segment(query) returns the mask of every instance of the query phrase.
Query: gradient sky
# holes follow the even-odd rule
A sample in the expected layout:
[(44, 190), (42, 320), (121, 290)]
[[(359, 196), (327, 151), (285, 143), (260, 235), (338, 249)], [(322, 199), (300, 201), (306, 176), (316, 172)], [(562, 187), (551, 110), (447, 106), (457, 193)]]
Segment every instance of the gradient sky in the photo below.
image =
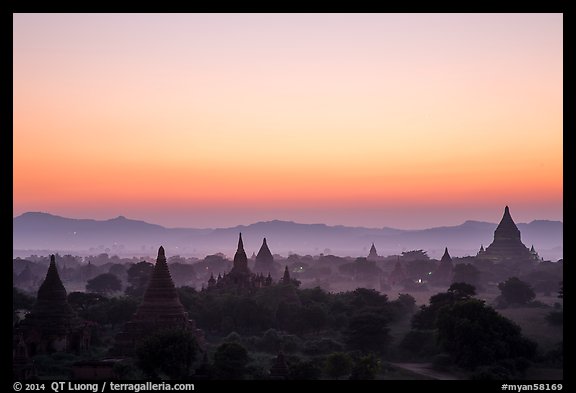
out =
[(507, 203), (517, 223), (540, 219), (562, 220), (563, 145), (563, 14), (15, 14), (13, 20), (14, 216), (27, 211), (43, 211), (68, 217), (105, 219), (121, 215), (169, 226), (200, 227), (228, 226), (272, 219), (377, 227), (419, 228), (459, 224), (468, 219), (498, 222)]

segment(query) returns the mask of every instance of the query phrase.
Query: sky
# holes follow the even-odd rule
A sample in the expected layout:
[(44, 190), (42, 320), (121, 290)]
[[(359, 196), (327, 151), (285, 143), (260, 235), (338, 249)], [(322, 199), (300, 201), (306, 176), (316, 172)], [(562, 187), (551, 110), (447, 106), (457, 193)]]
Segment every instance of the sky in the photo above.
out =
[(418, 228), (459, 224), (467, 220), (498, 222), (507, 204), (516, 223), (539, 219), (562, 220), (563, 186), (563, 14), (13, 14), (13, 216), (37, 210), (67, 217), (107, 219), (120, 215), (172, 227), (222, 227), (277, 219), (308, 223), (375, 227)]

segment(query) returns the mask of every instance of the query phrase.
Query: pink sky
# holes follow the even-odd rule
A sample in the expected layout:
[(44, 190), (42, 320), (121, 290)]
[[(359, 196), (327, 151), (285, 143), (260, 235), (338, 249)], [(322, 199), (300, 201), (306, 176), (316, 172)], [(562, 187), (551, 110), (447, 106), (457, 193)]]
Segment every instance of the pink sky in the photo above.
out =
[(563, 89), (563, 19), (559, 14), (14, 14), (14, 216), (27, 211), (43, 211), (70, 217), (109, 218), (120, 215), (170, 226), (203, 227), (226, 226), (273, 219), (378, 227), (417, 228), (458, 224), (468, 219), (498, 222), (507, 203), (517, 223), (540, 219), (562, 220), (563, 184)]

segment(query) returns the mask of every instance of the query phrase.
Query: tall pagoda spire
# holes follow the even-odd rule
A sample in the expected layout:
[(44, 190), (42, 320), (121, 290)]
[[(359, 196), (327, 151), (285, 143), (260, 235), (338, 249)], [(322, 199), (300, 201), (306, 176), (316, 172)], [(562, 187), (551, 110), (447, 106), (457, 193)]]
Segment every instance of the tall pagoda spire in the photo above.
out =
[(448, 251), (447, 247), (446, 246), (445, 251), (441, 259), (441, 262), (451, 262), (452, 260), (452, 259)]
[(521, 242), (521, 233), (511, 217), (510, 211), (508, 206), (506, 205), (502, 219), (494, 232), (494, 240), (486, 249), (484, 253), (477, 255), (481, 258), (497, 261), (524, 259), (522, 260), (532, 260), (531, 255), (527, 247)]
[(247, 271), (248, 267), (247, 256), (245, 252), (242, 238), (242, 234), (240, 232), (238, 243), (238, 247), (234, 257), (233, 267), (232, 271), (235, 272), (243, 271)]
[(31, 314), (37, 318), (55, 320), (66, 320), (71, 318), (74, 314), (70, 306), (67, 301), (67, 293), (62, 283), (57, 269), (54, 255), (51, 254), (49, 267), (45, 279), (40, 286), (38, 290), (36, 302), (32, 310)]
[(514, 222), (510, 214), (508, 205), (506, 207), (503, 216), (499, 224), (494, 233), (495, 241), (496, 239), (505, 240), (521, 240), (520, 232), (518, 228)]
[(267, 244), (266, 238), (263, 238), (263, 242), (261, 247), (256, 257), (255, 262), (254, 271), (257, 273), (266, 273), (275, 272), (274, 259), (272, 254)]
[(263, 243), (257, 255), (257, 258), (261, 260), (272, 260), (273, 258), (272, 254), (267, 244), (267, 242), (266, 238), (263, 238)]
[(239, 236), (237, 252), (244, 252), (244, 248), (243, 244), (242, 235), (240, 231)]
[(378, 257), (377, 251), (375, 247), (374, 243), (372, 243), (367, 260), (377, 260), (379, 256)]
[(285, 266), (285, 268), (282, 280), (283, 283), (286, 284), (290, 283), (291, 279), (289, 271), (288, 266)]
[(200, 346), (204, 347), (204, 339), (203, 332), (196, 328), (194, 321), (188, 319), (188, 314), (181, 303), (170, 274), (165, 255), (164, 248), (160, 247), (155, 265), (142, 301), (132, 319), (125, 324), (122, 331), (116, 336), (115, 343), (111, 351), (114, 356), (121, 355), (133, 355), (136, 347), (146, 336), (163, 329), (181, 329), (191, 331), (196, 338)]
[(185, 311), (181, 303), (170, 274), (165, 255), (164, 248), (160, 246), (155, 266), (145, 292), (143, 300), (136, 313), (136, 319), (142, 319), (151, 318), (155, 319), (160, 318), (169, 318), (185, 315)]

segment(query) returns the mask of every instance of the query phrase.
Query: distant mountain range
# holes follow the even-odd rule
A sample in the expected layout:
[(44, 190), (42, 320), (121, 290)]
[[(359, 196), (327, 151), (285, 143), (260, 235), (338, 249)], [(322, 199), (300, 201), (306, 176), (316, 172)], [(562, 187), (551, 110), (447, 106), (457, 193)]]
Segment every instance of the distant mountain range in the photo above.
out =
[[(106, 252), (121, 255), (151, 255), (159, 245), (163, 245), (168, 255), (192, 255), (201, 257), (220, 252), (232, 257), (236, 248), (238, 233), (242, 231), (245, 248), (249, 256), (259, 250), (263, 237), (267, 238), (272, 253), (287, 255), (291, 253), (316, 255), (321, 253), (345, 256), (365, 256), (373, 242), (380, 255), (390, 255), (414, 249), (424, 249), (431, 258), (439, 258), (446, 246), (453, 256), (475, 255), (481, 245), (488, 246), (492, 241), (496, 223), (467, 221), (460, 225), (439, 227), (417, 230), (403, 230), (391, 228), (371, 228), (306, 224), (276, 220), (226, 228), (211, 229), (169, 228), (120, 216), (110, 220), (73, 219), (37, 212), (27, 212), (13, 219), (13, 245), (14, 255), (46, 252), (51, 251), (91, 254)], [(532, 244), (544, 259), (555, 261), (563, 257), (563, 223), (559, 221), (536, 220), (529, 223), (516, 223), (522, 234), (523, 241), (529, 248)]]

